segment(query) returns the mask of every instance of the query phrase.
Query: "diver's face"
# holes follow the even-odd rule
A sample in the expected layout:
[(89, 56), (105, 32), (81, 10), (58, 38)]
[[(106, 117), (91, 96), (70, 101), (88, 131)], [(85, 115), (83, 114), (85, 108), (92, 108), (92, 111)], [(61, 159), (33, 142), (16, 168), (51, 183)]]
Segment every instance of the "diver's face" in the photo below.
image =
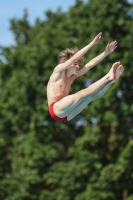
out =
[(70, 70), (72, 74), (77, 74), (80, 68), (79, 64), (76, 60), (76, 62), (74, 62), (71, 66)]

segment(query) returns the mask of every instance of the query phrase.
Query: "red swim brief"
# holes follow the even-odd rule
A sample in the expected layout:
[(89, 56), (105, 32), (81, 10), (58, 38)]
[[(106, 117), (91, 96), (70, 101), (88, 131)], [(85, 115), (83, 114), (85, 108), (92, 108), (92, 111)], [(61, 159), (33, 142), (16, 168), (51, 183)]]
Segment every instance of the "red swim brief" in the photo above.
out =
[(64, 122), (68, 122), (67, 117), (61, 118), (60, 118), (57, 116), (56, 115), (54, 112), (53, 107), (56, 102), (54, 102), (50, 104), (49, 108), (49, 112), (52, 118), (57, 121)]

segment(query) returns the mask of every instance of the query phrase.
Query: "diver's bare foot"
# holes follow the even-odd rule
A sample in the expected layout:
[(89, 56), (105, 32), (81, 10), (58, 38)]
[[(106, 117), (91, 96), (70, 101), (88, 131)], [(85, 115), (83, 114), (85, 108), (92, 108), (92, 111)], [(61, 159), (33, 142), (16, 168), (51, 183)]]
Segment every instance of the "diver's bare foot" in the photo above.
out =
[[(112, 66), (112, 67), (109, 72), (108, 75), (109, 73), (109, 79), (113, 81), (116, 81), (116, 70), (117, 70), (120, 65), (121, 67), (120, 62), (115, 62)], [(118, 72), (117, 71), (117, 73), (118, 73)], [(120, 75), (119, 76), (120, 78)]]
[(122, 66), (121, 64), (116, 68), (115, 75), (115, 81), (118, 81), (124, 70), (123, 64)]

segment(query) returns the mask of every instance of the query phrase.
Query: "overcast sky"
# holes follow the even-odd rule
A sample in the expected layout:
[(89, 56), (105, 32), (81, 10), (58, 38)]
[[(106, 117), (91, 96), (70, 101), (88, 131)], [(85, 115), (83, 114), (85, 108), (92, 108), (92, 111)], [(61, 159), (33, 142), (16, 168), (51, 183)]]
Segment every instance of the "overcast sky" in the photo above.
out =
[(70, 8), (69, 7), (74, 5), (75, 4), (75, 0), (33, 0), (1, 0), (0, 3), (0, 46), (6, 46), (10, 45), (14, 43), (14, 41), (12, 33), (9, 29), (9, 19), (14, 18), (12, 17), (20, 18), (18, 19), (22, 18), (24, 9), (26, 8), (28, 11), (29, 16), (28, 18), (31, 24), (32, 23), (33, 24), (36, 18), (39, 17), (40, 19), (44, 19), (44, 12), (49, 9), (53, 11), (56, 11), (58, 7), (61, 7), (62, 11), (66, 11)]

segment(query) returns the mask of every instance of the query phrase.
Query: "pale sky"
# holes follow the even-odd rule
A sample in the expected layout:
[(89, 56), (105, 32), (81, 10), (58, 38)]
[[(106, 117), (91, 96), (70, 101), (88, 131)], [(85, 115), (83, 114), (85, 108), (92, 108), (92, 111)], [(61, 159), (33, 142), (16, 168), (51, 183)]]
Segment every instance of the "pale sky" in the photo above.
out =
[(21, 19), (23, 16), (24, 11), (25, 7), (28, 11), (29, 16), (28, 18), (31, 24), (34, 24), (35, 19), (37, 18), (44, 19), (44, 12), (47, 10), (56, 11), (58, 7), (61, 7), (62, 11), (66, 11), (70, 8), (68, 7), (75, 5), (75, 0), (65, 0), (67, 1), (61, 0), (1, 0), (0, 3), (0, 46), (6, 46), (14, 44), (14, 40), (12, 32), (9, 29), (9, 19), (16, 17), (16, 18)]

